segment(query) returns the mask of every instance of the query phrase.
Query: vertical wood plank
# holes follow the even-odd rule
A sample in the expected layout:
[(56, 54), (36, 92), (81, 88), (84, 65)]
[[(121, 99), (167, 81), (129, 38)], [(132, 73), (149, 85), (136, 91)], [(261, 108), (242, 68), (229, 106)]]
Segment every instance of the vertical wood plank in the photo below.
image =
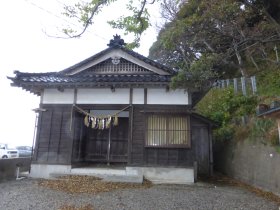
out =
[(132, 160), (132, 156), (131, 152), (132, 150), (133, 134), (133, 130), (134, 114), (134, 107), (135, 106), (131, 105), (129, 118), (130, 120), (129, 126), (130, 128), (130, 134), (128, 140), (128, 163), (131, 164)]
[[(38, 151), (40, 138), (41, 134), (42, 122), (43, 112), (39, 112), (38, 120), (38, 124), (36, 133), (35, 144), (35, 149), (36, 153), (35, 158), (36, 162), (38, 159)], [(32, 160), (34, 160), (33, 157)]]
[(133, 88), (130, 88), (129, 99), (129, 104), (132, 105), (133, 101)]
[(59, 162), (60, 149), (61, 139), (61, 134), (63, 119), (63, 111), (61, 111), (60, 120), (60, 129), (58, 130), (60, 130), (58, 142), (57, 155), (56, 161)]
[[(83, 135), (84, 133), (83, 124), (81, 121), (80, 123), (76, 121), (76, 123), (78, 123), (80, 130), (79, 141), (78, 155), (78, 159), (79, 161), (81, 160), (82, 148)], [(77, 119), (79, 118), (75, 118)]]
[(208, 130), (209, 146), (209, 162), (210, 160), (209, 167), (209, 175), (212, 176), (213, 176), (213, 148), (212, 133), (212, 127), (210, 126), (208, 126)]
[(49, 154), (50, 144), (52, 132), (52, 124), (53, 112), (53, 108), (51, 111), (50, 124), (49, 135), (48, 142), (47, 157), (47, 163), (49, 159)]
[(144, 104), (147, 104), (147, 88), (144, 88)]
[(77, 102), (77, 88), (75, 88), (74, 91), (74, 99), (73, 103), (76, 104)]

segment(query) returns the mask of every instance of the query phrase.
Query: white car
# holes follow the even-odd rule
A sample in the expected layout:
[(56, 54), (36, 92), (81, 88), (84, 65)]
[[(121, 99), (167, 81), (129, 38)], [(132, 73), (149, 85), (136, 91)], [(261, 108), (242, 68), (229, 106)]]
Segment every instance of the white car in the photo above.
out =
[(19, 153), (17, 149), (13, 148), (11, 148), (8, 144), (4, 144), (0, 143), (0, 159), (9, 158), (17, 158), (19, 157)]

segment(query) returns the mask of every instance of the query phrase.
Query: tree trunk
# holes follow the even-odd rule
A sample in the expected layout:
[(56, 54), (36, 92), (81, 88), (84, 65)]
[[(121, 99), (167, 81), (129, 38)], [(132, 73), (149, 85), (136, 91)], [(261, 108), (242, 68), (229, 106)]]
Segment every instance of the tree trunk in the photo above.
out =
[(243, 63), (242, 58), (238, 50), (236, 44), (234, 47), (236, 58), (237, 56), (238, 63), (238, 67), (240, 72), (243, 77), (247, 77), (247, 73), (244, 67), (243, 68)]

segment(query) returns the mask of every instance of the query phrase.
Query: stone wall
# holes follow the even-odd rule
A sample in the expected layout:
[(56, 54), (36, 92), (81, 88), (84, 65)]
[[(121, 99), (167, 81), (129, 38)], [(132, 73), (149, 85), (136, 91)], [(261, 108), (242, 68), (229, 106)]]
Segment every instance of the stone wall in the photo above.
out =
[(217, 144), (214, 147), (214, 164), (215, 170), (223, 173), (231, 177), (264, 190), (272, 192), (280, 196), (280, 154), (276, 152), (275, 148), (270, 146), (266, 146), (260, 143), (255, 143), (248, 141), (236, 143), (229, 142)]
[(27, 171), (29, 171), (31, 163), (31, 159), (29, 158), (16, 158), (12, 159), (0, 159), (0, 181), (14, 179), (16, 179), (17, 171), (17, 166), (20, 166), (20, 172)]

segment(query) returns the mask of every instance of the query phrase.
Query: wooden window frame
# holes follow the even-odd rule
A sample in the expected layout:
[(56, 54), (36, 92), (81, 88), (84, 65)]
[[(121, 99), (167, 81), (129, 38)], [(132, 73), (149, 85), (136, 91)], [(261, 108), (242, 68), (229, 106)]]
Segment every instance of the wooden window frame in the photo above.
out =
[[(146, 113), (145, 120), (145, 148), (187, 148), (187, 149), (191, 148), (191, 139), (190, 120), (190, 116), (186, 114), (181, 114), (173, 113), (175, 114), (165, 113)], [(169, 143), (165, 145), (151, 145), (147, 144), (148, 142), (148, 120), (150, 116), (155, 115), (156, 115), (167, 118), (167, 120), (173, 117), (182, 117), (186, 118), (187, 122), (187, 144), (169, 144)], [(167, 141), (169, 141), (169, 139), (167, 136)], [(168, 133), (167, 134), (168, 136)]]

